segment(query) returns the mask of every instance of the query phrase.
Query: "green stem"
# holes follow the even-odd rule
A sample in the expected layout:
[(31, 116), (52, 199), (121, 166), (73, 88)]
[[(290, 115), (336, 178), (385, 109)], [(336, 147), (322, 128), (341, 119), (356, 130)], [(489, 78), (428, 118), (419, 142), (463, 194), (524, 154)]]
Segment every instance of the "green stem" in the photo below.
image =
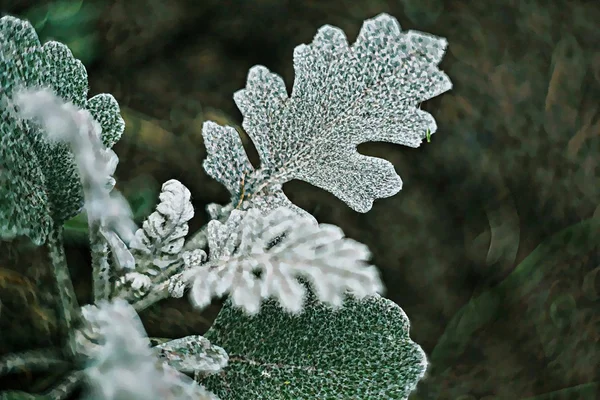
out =
[(32, 372), (42, 371), (66, 364), (66, 363), (60, 350), (56, 348), (48, 348), (28, 351), (20, 353), (12, 353), (0, 358), (0, 376), (23, 371)]
[(79, 308), (74, 289), (69, 273), (64, 249), (62, 236), (63, 230), (63, 226), (54, 226), (50, 232), (47, 243), (49, 250), (50, 262), (57, 285), (57, 290), (59, 301), (59, 318), (61, 319), (65, 337), (69, 337), (73, 331), (73, 327), (75, 323), (75, 319), (78, 319)]
[(93, 282), (93, 300), (96, 305), (101, 300), (107, 300), (110, 296), (110, 277), (111, 267), (108, 259), (109, 249), (108, 244), (100, 232), (100, 225), (96, 222), (89, 220), (89, 233)]
[(76, 390), (83, 380), (84, 376), (83, 371), (79, 370), (73, 372), (69, 374), (55, 387), (46, 393), (44, 397), (45, 399), (54, 400), (62, 400), (67, 398)]

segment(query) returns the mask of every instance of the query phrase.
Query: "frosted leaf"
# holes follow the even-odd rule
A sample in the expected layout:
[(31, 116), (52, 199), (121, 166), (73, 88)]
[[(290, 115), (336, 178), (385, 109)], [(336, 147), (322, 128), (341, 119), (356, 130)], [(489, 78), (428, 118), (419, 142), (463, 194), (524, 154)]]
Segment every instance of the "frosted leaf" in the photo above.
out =
[(123, 119), (120, 114), (120, 108), (115, 98), (110, 94), (106, 94), (99, 94), (87, 100), (86, 108), (87, 108), (93, 117), (100, 125), (102, 129), (102, 141), (107, 148), (111, 148), (119, 140), (123, 133), (125, 128), (125, 124)]
[(129, 269), (133, 269), (135, 266), (135, 260), (133, 256), (121, 238), (113, 231), (100, 228), (99, 232), (108, 244), (111, 250), (113, 260), (115, 265), (118, 270)]
[(160, 202), (153, 213), (143, 222), (143, 227), (137, 230), (134, 240), (130, 243), (130, 247), (139, 264), (143, 262), (148, 264), (149, 272), (155, 274), (178, 261), (189, 229), (187, 222), (194, 216), (194, 210), (190, 200), (191, 195), (188, 189), (177, 180), (169, 180), (162, 185), (162, 190), (159, 196)]
[(205, 123), (203, 131), (208, 156), (204, 165), (208, 174), (226, 186), (232, 196), (232, 203), (241, 202), (246, 210), (263, 198), (261, 206), (265, 212), (283, 204), (281, 185), (293, 179), (302, 180), (333, 193), (356, 211), (367, 212), (375, 199), (392, 196), (402, 188), (402, 181), (388, 161), (359, 154), (356, 150), (357, 145), (371, 141), (384, 141), (417, 148), (428, 131), (433, 134), (437, 128), (432, 115), (418, 108), (419, 104), (450, 89), (452, 85), (449, 79), (437, 66), (443, 55), (447, 44), (445, 39), (415, 31), (401, 32), (398, 22), (391, 16), (383, 14), (365, 22), (354, 44), (350, 47), (341, 29), (326, 25), (319, 30), (311, 44), (297, 46), (294, 52), (294, 67), (296, 76), (291, 96), (288, 96), (283, 80), (263, 66), (254, 66), (248, 73), (246, 88), (235, 93), (234, 100), (244, 117), (243, 127), (251, 138), (260, 156), (261, 164), (259, 171), (252, 168), (234, 129)]
[(27, 22), (8, 16), (0, 18), (0, 115), (1, 119), (0, 128), (0, 205), (0, 239), (10, 240), (20, 235), (26, 235), (35, 243), (39, 245), (45, 242), (51, 223), (51, 206), (44, 174), (33, 143), (28, 138), (30, 127), (18, 118), (11, 101), (12, 91), (28, 83), (38, 85), (42, 82), (39, 70), (44, 67), (39, 41), (31, 25)]
[(185, 282), (179, 279), (171, 279), (168, 281), (168, 285), (167, 289), (170, 296), (174, 298), (181, 298), (185, 294), (186, 286)]
[(208, 375), (216, 373), (222, 370), (227, 364), (229, 358), (225, 350), (218, 346), (213, 345), (205, 337), (198, 335), (194, 335), (173, 340), (160, 344), (155, 347), (158, 351), (159, 356), (167, 361), (170, 366), (181, 372), (203, 375)]
[(303, 277), (313, 286), (320, 301), (336, 306), (341, 304), (344, 294), (348, 292), (359, 298), (384, 290), (377, 269), (367, 263), (370, 254), (365, 245), (344, 237), (340, 228), (325, 224), (318, 225), (311, 219), (301, 217), (289, 209), (281, 207), (264, 216), (255, 208), (245, 212), (234, 209), (225, 224), (215, 220), (209, 222), (208, 231), (209, 262), (183, 273), (192, 283), (191, 297), (194, 304), (200, 308), (208, 305), (213, 297), (229, 293), (234, 305), (242, 308), (250, 314), (258, 313), (262, 299), (273, 297), (287, 310), (294, 313), (302, 310), (305, 293), (305, 289), (298, 279)]
[(52, 223), (49, 200), (47, 194), (44, 177), (31, 144), (8, 125), (0, 124), (0, 205), (0, 240), (11, 240), (20, 235), (28, 236), (35, 244), (40, 245), (44, 243)]
[(206, 210), (211, 220), (215, 219), (222, 220), (220, 219), (226, 220), (226, 219), (231, 211), (231, 209), (227, 210), (226, 211), (226, 207), (217, 203), (211, 203), (206, 206)]
[[(211, 220), (214, 219), (218, 220), (222, 222), (226, 221), (229, 216), (231, 212), (234, 208), (231, 203), (225, 206), (215, 203), (211, 203), (206, 206), (206, 210)], [(205, 248), (207, 243), (206, 232), (207, 224), (193, 234), (192, 234), (186, 243), (185, 248), (188, 249), (200, 249)]]
[(194, 399), (208, 400), (217, 398), (197, 384), (190, 378), (180, 373), (158, 358), (158, 354), (150, 347), (150, 343), (142, 324), (134, 309), (126, 302), (120, 299), (110, 303), (103, 301), (99, 303), (97, 307), (91, 306), (82, 310), (88, 326), (85, 328), (93, 332), (79, 337), (93, 337), (96, 343), (82, 346), (82, 353), (89, 358), (84, 371), (89, 390), (84, 398), (103, 400), (129, 399), (133, 400)]
[[(47, 88), (64, 100), (85, 108), (88, 89), (87, 73), (82, 63), (76, 59), (65, 45), (52, 41), (46, 43), (42, 46), (33, 28), (30, 23), (11, 16), (5, 16), (0, 19), (0, 100), (2, 104), (2, 124), (12, 133), (13, 139), (3, 139), (3, 149), (13, 155), (2, 155), (4, 160), (25, 156), (27, 160), (18, 162), (10, 161), (11, 169), (16, 170), (23, 163), (36, 163), (45, 179), (37, 180), (38, 185), (44, 182), (46, 192), (38, 197), (47, 197), (52, 217), (58, 225), (82, 211), (84, 196), (77, 167), (72, 153), (66, 144), (47, 141), (44, 130), (33, 122), (20, 120), (18, 113), (13, 112), (12, 98), (15, 90)], [(23, 194), (22, 204), (16, 205), (12, 199), (8, 202), (7, 211), (11, 219), (22, 218), (25, 225), (27, 218), (14, 212), (15, 209), (31, 208)], [(18, 150), (11, 141), (18, 137), (22, 147)], [(11, 172), (11, 181), (19, 175), (26, 175), (24, 171), (18, 174)], [(110, 131), (111, 127), (106, 123), (101, 127)], [(39, 216), (38, 221), (44, 226), (44, 217)], [(39, 214), (39, 210), (32, 208), (31, 213)], [(19, 185), (13, 182), (11, 186), (17, 190)], [(22, 143), (28, 140), (30, 144)], [(35, 190), (41, 193), (41, 188)], [(13, 227), (10, 231), (18, 230)], [(42, 207), (43, 201), (38, 207)]]
[(199, 266), (204, 263), (207, 259), (207, 253), (200, 249), (196, 249), (191, 251), (186, 251), (182, 254), (181, 258), (183, 262), (186, 269)]
[[(76, 163), (68, 145), (64, 143), (49, 142), (40, 136), (36, 142), (36, 150), (46, 174), (51, 200), (56, 210), (55, 219), (62, 221), (71, 218), (80, 212), (84, 201), (84, 196)], [(48, 66), (42, 71), (43, 75), (42, 85), (49, 87), (64, 101), (71, 102), (78, 107), (84, 107), (88, 90), (87, 73), (82, 63), (74, 58), (70, 50), (62, 43), (52, 41), (44, 44), (41, 49), (42, 55), (48, 62)]]
[(232, 195), (237, 198), (241, 197), (242, 185), (246, 173), (253, 171), (253, 168), (247, 157), (238, 133), (233, 127), (223, 127), (211, 121), (207, 121), (203, 123), (202, 133), (207, 153), (207, 157), (202, 164), (209, 175), (224, 185)]
[[(197, 267), (205, 263), (207, 259), (207, 255), (206, 252), (200, 249), (195, 249), (190, 251), (184, 251), (181, 255), (181, 260), (183, 263), (183, 267), (184, 271)], [(187, 286), (184, 277), (180, 274), (169, 277), (169, 280), (167, 290), (172, 297), (179, 298), (183, 297)]]
[(221, 374), (212, 375), (200, 380), (209, 390), (222, 397), (231, 400), (262, 399), (407, 399), (425, 373), (427, 362), (424, 352), (409, 336), (409, 320), (401, 308), (389, 300), (376, 295), (361, 299), (346, 298), (341, 309), (333, 310), (321, 303), (309, 292), (304, 312), (295, 316), (286, 313), (272, 300), (266, 300), (257, 316), (248, 316), (228, 300), (205, 336), (212, 343), (226, 348), (230, 356), (228, 365)]
[(108, 298), (114, 282), (111, 279), (111, 267), (108, 262), (108, 247), (118, 269), (133, 269), (135, 260), (126, 245), (133, 238), (136, 228), (129, 205), (123, 196), (116, 191), (112, 191), (112, 182), (111, 175), (115, 170), (119, 157), (111, 150), (105, 148), (100, 136), (100, 127), (87, 110), (81, 109), (57, 96), (50, 89), (22, 89), (13, 95), (13, 101), (18, 107), (20, 116), (27, 121), (33, 121), (43, 129), (48, 147), (58, 143), (66, 143), (73, 155), (79, 171), (80, 182), (78, 186), (83, 189), (90, 236), (94, 290), (94, 300)]
[(85, 107), (88, 91), (87, 72), (83, 63), (79, 60), (74, 58), (72, 53), (67, 46), (62, 43), (54, 41), (48, 41), (42, 47), (42, 51), (49, 63), (48, 67), (44, 72), (44, 79), (45, 83), (54, 89), (56, 94), (65, 101), (70, 102), (81, 108)]
[(116, 284), (116, 290), (121, 290), (123, 287), (130, 288), (132, 292), (136, 298), (140, 298), (148, 293), (152, 286), (152, 282), (150, 278), (146, 275), (136, 272), (129, 272), (124, 275), (120, 277)]
[[(72, 103), (65, 101), (46, 88), (38, 90), (22, 90), (14, 94), (14, 102), (19, 108), (19, 113), (24, 120), (33, 121), (43, 128), (48, 146), (64, 142), (68, 145), (74, 155), (81, 180), (79, 186), (83, 188), (86, 202), (85, 206), (89, 221), (100, 224), (110, 245), (116, 245), (113, 249), (115, 257), (119, 257), (126, 249), (117, 241), (110, 240), (106, 233), (111, 231), (119, 235), (119, 241), (130, 242), (135, 228), (128, 202), (117, 192), (110, 192), (110, 176), (114, 171), (119, 159), (113, 151), (104, 147), (100, 137), (100, 126), (91, 116), (87, 110), (80, 109)], [(131, 260), (120, 260), (120, 265), (131, 264)]]
[[(231, 201), (234, 207), (245, 210), (252, 208), (258, 209), (266, 213), (279, 207), (287, 207), (302, 216), (313, 218), (309, 213), (293, 204), (286, 196), (282, 190), (282, 184), (278, 182), (269, 170), (263, 169), (255, 170), (248, 160), (237, 131), (231, 127), (223, 127), (211, 121), (206, 121), (203, 126), (203, 135), (207, 153), (203, 166), (209, 175), (223, 184), (229, 191), (231, 195)], [(221, 208), (229, 212), (232, 206), (217, 208), (213, 206), (209, 211), (210, 215), (222, 217)]]

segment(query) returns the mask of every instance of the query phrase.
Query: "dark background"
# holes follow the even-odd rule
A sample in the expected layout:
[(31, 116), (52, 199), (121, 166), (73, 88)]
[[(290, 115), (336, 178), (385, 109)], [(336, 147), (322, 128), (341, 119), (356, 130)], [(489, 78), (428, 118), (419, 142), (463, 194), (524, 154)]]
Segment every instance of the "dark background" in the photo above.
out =
[[(385, 11), (396, 17), (403, 28), (420, 30), (448, 38), (449, 49), (440, 66), (453, 80), (454, 90), (422, 104), (437, 120), (438, 132), (417, 150), (380, 142), (361, 145), (359, 151), (391, 160), (404, 182), (404, 189), (394, 197), (377, 201), (369, 214), (357, 214), (330, 194), (302, 182), (291, 182), (283, 188), (290, 198), (321, 221), (341, 226), (347, 235), (368, 245), (387, 285), (387, 296), (403, 308), (411, 320), (411, 337), (424, 348), (430, 359), (429, 372), (410, 399), (490, 400), (495, 399), (600, 399), (600, 258), (597, 223), (600, 219), (600, 2), (576, 0), (527, 0), (469, 1), (423, 0), (321, 1), (265, 0), (127, 0), (67, 1), (3, 0), (1, 11), (30, 19), (43, 41), (54, 39), (66, 43), (88, 68), (91, 95), (109, 91), (119, 100), (128, 128), (115, 150), (121, 159), (117, 172), (118, 188), (126, 193), (142, 217), (152, 210), (161, 183), (174, 177), (191, 189), (196, 212), (191, 231), (206, 223), (205, 204), (230, 200), (225, 189), (207, 177), (201, 165), (205, 155), (200, 128), (205, 118), (239, 126), (242, 120), (231, 94), (244, 86), (247, 69), (259, 63), (282, 75), (289, 89), (293, 82), (292, 51), (296, 45), (310, 42), (317, 29), (325, 23), (341, 27), (352, 43), (363, 21)], [(141, 315), (151, 336), (175, 337), (205, 332), (220, 307), (216, 303), (200, 315), (183, 299), (165, 301)], [(69, 263), (81, 303), (89, 301), (91, 283), (86, 243), (72, 232), (68, 248)], [(250, 139), (241, 133), (248, 150), (257, 161)], [(37, 317), (20, 312), (24, 325)], [(11, 296), (10, 288), (0, 285), (0, 295)]]

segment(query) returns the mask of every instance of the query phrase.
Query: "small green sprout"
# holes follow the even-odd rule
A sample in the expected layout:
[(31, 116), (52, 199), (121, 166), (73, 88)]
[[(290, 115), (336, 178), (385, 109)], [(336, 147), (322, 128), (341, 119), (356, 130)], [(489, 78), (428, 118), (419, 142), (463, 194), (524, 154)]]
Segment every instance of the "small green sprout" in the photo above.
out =
[(426, 138), (428, 143), (432, 142), (431, 141), (431, 133), (430, 129), (427, 129), (426, 134)]

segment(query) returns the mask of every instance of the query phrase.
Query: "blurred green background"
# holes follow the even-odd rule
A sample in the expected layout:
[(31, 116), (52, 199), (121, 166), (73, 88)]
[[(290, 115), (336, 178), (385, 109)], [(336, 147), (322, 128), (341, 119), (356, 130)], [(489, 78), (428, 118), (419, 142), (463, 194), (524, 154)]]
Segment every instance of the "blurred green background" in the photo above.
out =
[[(323, 23), (341, 27), (353, 42), (363, 21), (384, 11), (396, 17), (404, 30), (415, 29), (446, 37), (450, 45), (441, 66), (453, 81), (455, 89), (422, 105), (436, 118), (440, 130), (417, 150), (377, 142), (359, 146), (362, 153), (383, 157), (393, 162), (406, 185), (397, 196), (376, 202), (371, 212), (359, 215), (329, 194), (302, 182), (290, 182), (284, 189), (295, 203), (314, 214), (319, 221), (340, 225), (349, 236), (367, 244), (373, 252), (373, 263), (382, 270), (389, 297), (403, 308), (411, 320), (411, 336), (428, 353), (431, 368), (411, 400), (600, 399), (600, 254), (598, 240), (600, 213), (600, 2), (579, 0), (499, 0), (495, 1), (399, 0), (314, 0), (110, 0), (82, 1), (0, 0), (2, 12), (30, 19), (43, 41), (53, 39), (65, 42), (88, 69), (92, 94), (111, 92), (121, 104), (127, 132), (115, 149), (121, 160), (117, 172), (118, 188), (126, 193), (140, 221), (152, 211), (161, 182), (177, 178), (191, 189), (196, 210), (192, 231), (206, 223), (205, 204), (229, 200), (225, 189), (207, 177), (200, 165), (205, 155), (200, 128), (205, 118), (238, 126), (242, 121), (231, 94), (244, 86), (247, 69), (259, 63), (282, 75), (290, 89), (293, 81), (292, 48), (309, 41)], [(184, 299), (164, 302), (141, 315), (150, 336), (175, 337), (204, 332), (220, 308), (216, 303), (200, 316)], [(89, 300), (90, 275), (84, 225), (77, 219), (69, 222), (69, 262), (81, 303)], [(0, 295), (7, 310), (11, 288), (0, 285)], [(252, 144), (239, 128), (246, 146), (257, 162)]]

